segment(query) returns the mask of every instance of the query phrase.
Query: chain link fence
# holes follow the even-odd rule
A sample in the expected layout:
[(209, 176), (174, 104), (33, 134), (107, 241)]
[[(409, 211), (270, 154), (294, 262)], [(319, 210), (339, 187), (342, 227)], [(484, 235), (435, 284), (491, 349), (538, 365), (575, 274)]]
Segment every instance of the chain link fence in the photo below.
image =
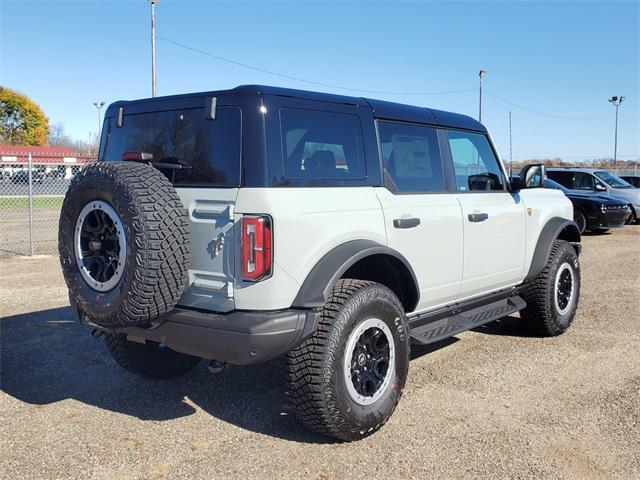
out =
[[(27, 165), (0, 166), (0, 255), (13, 254), (25, 255), (52, 254), (57, 253), (57, 237), (59, 217), (62, 203), (72, 177), (85, 167), (86, 163), (70, 165), (63, 163), (40, 163), (31, 159)], [(619, 175), (640, 175), (640, 168), (636, 166), (632, 168), (606, 168), (610, 171)], [(471, 168), (457, 168), (456, 173), (462, 175), (477, 173)]]
[(30, 158), (26, 165), (0, 165), (0, 255), (13, 254), (25, 255), (54, 254), (57, 250), (57, 240), (58, 224), (62, 203), (72, 177), (82, 169), (84, 165), (71, 165), (63, 163), (38, 163)]

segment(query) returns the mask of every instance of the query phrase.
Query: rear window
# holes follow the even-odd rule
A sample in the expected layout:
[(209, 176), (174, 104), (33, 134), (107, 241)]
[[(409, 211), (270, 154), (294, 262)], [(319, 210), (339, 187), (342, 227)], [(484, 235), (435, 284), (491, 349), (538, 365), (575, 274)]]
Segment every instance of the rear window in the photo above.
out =
[(566, 188), (570, 189), (573, 188), (573, 173), (564, 171), (554, 171), (546, 170), (546, 176), (551, 179), (557, 182)]
[(161, 171), (177, 186), (201, 186), (205, 185), (231, 187), (240, 185), (241, 143), (241, 113), (239, 107), (217, 107), (215, 120), (206, 120), (203, 108), (125, 115), (122, 128), (116, 127), (113, 119), (106, 127), (106, 144), (102, 161), (117, 161), (139, 157), (155, 166)]
[(289, 179), (310, 180), (349, 180), (364, 179), (366, 175), (362, 131), (359, 118), (354, 115), (310, 110), (283, 108), (280, 112), (285, 177)]

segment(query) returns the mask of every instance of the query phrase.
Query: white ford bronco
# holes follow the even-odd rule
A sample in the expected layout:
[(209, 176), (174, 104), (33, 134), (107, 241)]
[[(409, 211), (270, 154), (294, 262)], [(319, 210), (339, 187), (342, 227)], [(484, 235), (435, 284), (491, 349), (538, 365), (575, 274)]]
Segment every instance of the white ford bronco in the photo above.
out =
[(104, 334), (109, 351), (122, 367), (148, 377), (167, 378), (187, 372), (205, 358), (215, 370), (226, 364), (246, 365), (286, 355), (288, 372), (288, 396), (293, 410), (307, 426), (339, 440), (354, 440), (375, 432), (389, 419), (399, 400), (407, 378), (411, 345), (429, 344), (519, 311), (523, 321), (542, 336), (560, 335), (571, 325), (578, 304), (580, 285), (580, 233), (573, 220), (572, 203), (558, 190), (542, 188), (545, 176), (542, 165), (529, 165), (511, 182), (483, 125), (464, 115), (374, 100), (260, 86), (245, 86), (229, 90), (113, 103), (106, 112), (98, 161), (74, 177), (63, 204), (59, 233), (60, 260), (72, 303), (82, 322)]

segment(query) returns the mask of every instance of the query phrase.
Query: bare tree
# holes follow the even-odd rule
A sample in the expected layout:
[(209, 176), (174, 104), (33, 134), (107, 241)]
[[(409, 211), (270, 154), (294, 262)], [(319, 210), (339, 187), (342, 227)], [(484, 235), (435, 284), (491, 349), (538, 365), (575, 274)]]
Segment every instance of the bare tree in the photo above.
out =
[(48, 142), (50, 146), (71, 146), (72, 140), (68, 134), (67, 134), (63, 123), (58, 122), (51, 125), (48, 138)]

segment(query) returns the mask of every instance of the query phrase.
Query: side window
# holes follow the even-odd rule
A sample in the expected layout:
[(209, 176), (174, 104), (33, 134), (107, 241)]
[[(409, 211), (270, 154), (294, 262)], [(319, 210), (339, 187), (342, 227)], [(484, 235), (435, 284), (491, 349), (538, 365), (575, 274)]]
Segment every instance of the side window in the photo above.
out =
[(448, 130), (448, 137), (455, 170), (457, 191), (495, 191), (504, 189), (504, 181), (502, 172), (498, 162), (485, 135), (467, 132)]
[(380, 141), (380, 148), (385, 176), (385, 181), (394, 191), (405, 192), (439, 192), (445, 190), (445, 185), (437, 135), (435, 128), (391, 122), (379, 122), (378, 126)]
[(314, 180), (339, 180), (362, 179), (366, 177), (362, 130), (359, 118), (355, 115), (311, 110), (284, 108), (280, 112), (285, 177), (289, 179)]
[(593, 175), (587, 173), (579, 172), (574, 172), (573, 189), (578, 190), (596, 190), (596, 181)]
[(546, 173), (547, 177), (557, 182), (563, 186), (567, 188), (573, 188), (573, 172), (557, 171), (551, 171), (547, 170)]

